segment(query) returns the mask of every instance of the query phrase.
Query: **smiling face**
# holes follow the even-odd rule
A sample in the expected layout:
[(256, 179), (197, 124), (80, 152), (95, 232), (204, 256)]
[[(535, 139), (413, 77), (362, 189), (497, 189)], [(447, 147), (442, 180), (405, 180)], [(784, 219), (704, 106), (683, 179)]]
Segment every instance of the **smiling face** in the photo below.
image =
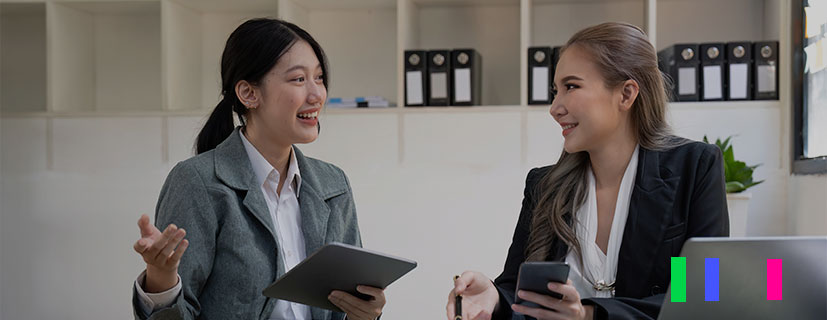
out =
[(560, 124), (564, 138), (564, 148), (566, 152), (572, 153), (595, 150), (603, 147), (611, 141), (614, 135), (623, 133), (630, 121), (629, 114), (629, 108), (625, 107), (621, 88), (608, 88), (604, 79), (597, 66), (591, 59), (590, 54), (579, 45), (574, 45), (564, 51), (558, 63), (553, 84), (557, 92), (550, 109), (550, 114)]
[(239, 96), (249, 101), (248, 107), (252, 106), (247, 115), (247, 132), (278, 146), (288, 146), (298, 143), (310, 143), (318, 137), (318, 117), (327, 97), (321, 65), (311, 46), (303, 40), (299, 40), (281, 56), (275, 66), (264, 76), (259, 84), (246, 89), (240, 84)]

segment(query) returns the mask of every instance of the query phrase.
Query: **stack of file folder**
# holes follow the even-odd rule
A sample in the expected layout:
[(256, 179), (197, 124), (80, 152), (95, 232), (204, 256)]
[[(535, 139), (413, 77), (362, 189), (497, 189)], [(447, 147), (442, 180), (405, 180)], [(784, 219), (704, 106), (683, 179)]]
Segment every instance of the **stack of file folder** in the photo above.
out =
[(778, 100), (778, 75), (779, 77), (778, 41), (748, 42), (704, 43), (700, 44), (690, 43), (676, 44), (658, 52), (660, 70), (671, 78), (673, 86), (672, 98), (676, 101), (710, 101), (733, 100)]
[(391, 106), (389, 102), (382, 97), (376, 96), (369, 96), (367, 97), (343, 98), (329, 98), (327, 102), (326, 106), (330, 108), (385, 108)]
[(404, 51), (405, 67), (405, 106), (468, 106), (479, 105), (481, 101), (482, 57), (475, 49), (456, 49), (452, 50), (408, 50)]

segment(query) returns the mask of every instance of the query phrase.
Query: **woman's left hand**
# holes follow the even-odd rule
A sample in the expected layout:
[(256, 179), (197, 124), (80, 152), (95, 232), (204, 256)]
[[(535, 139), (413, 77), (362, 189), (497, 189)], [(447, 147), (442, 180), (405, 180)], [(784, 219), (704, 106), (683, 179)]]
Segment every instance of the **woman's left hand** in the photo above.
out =
[(571, 319), (576, 320), (593, 319), (593, 306), (583, 306), (580, 300), (579, 294), (572, 284), (570, 279), (566, 284), (551, 282), (548, 283), (548, 287), (551, 291), (559, 293), (563, 295), (562, 300), (557, 298), (528, 291), (520, 290), (518, 293), (521, 299), (533, 302), (545, 307), (549, 309), (537, 308), (533, 308), (515, 304), (511, 306), (513, 311), (526, 315), (531, 316), (539, 320), (554, 319)]
[(357, 287), (357, 291), (364, 294), (372, 296), (374, 298), (368, 301), (358, 298), (346, 292), (334, 290), (327, 298), (335, 305), (347, 313), (347, 320), (374, 320), (379, 317), (386, 302), (383, 290), (378, 288), (361, 285)]

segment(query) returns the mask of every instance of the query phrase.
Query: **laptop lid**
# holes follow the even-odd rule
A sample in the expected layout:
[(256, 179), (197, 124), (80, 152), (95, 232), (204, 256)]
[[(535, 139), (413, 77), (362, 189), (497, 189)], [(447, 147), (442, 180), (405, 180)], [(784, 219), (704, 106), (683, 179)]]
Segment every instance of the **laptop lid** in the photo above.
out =
[[(692, 238), (685, 243), (680, 255), (686, 258), (685, 263), (686, 284), (685, 289), (685, 302), (672, 302), (674, 285), (671, 281), (658, 320), (700, 319), (708, 320), (717, 319), (827, 319), (827, 237), (764, 237), (760, 238)], [(705, 293), (706, 283), (710, 281), (710, 288), (714, 288), (714, 279), (706, 279), (707, 274), (714, 278), (714, 270), (707, 272), (707, 258), (718, 258), (718, 301), (705, 301), (714, 297), (714, 293)], [(714, 260), (709, 268), (714, 269)], [(676, 299), (681, 294), (676, 292)]]

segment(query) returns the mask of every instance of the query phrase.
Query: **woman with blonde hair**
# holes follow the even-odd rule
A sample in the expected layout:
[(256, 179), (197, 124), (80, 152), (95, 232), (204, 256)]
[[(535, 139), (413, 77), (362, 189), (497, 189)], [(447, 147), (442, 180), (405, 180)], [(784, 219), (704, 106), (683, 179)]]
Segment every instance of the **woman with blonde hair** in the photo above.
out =
[[(553, 83), (555, 97), (549, 113), (561, 126), (565, 142), (563, 152), (555, 165), (532, 169), (527, 177), (522, 208), (502, 274), (493, 282), (480, 272), (466, 271), (455, 282), (446, 307), (449, 320), (454, 318), (454, 297), (462, 294), (462, 319), (652, 319), (657, 317), (668, 285), (670, 257), (678, 256), (685, 240), (692, 237), (727, 236), (729, 229), (722, 155), (716, 146), (672, 136), (667, 122), (668, 84), (658, 68), (656, 52), (641, 29), (626, 23), (605, 23), (578, 31), (562, 48)], [(527, 291), (515, 292), (519, 267), (525, 261), (561, 261), (571, 265), (568, 283), (548, 282), (548, 288), (563, 295), (562, 299)], [(516, 296), (540, 306), (535, 308), (514, 304)]]

